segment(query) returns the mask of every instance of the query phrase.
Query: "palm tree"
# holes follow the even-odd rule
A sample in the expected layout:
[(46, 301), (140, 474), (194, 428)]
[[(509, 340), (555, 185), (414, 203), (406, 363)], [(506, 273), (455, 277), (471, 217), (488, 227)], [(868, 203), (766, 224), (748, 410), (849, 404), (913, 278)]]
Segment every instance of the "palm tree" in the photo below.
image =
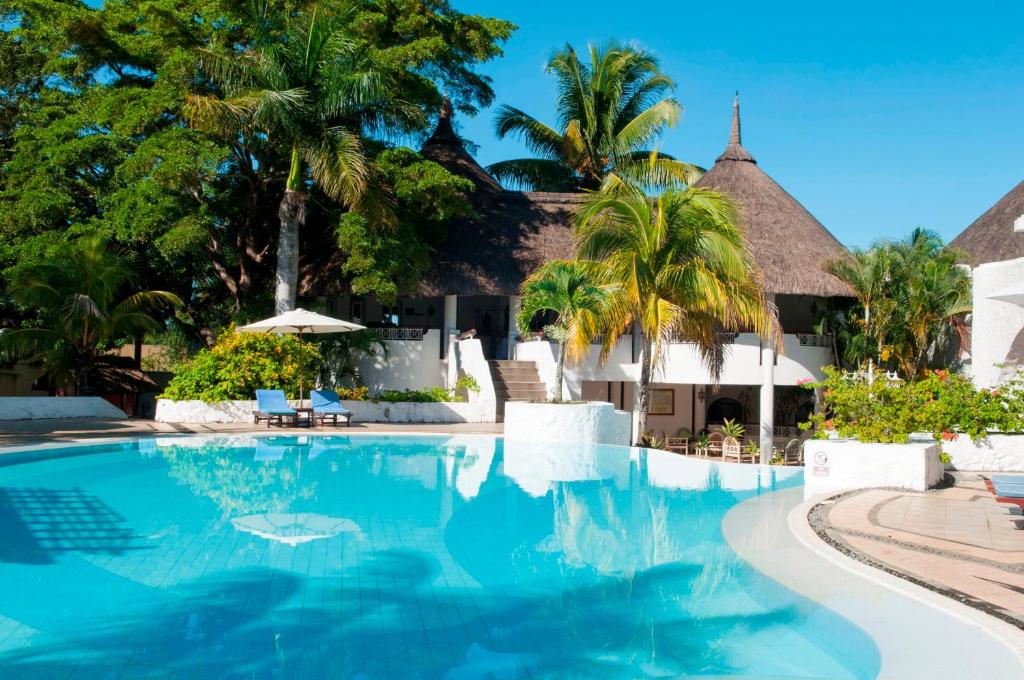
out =
[(600, 47), (589, 46), (589, 64), (582, 63), (570, 44), (555, 52), (546, 65), (558, 82), (558, 129), (551, 127), (515, 107), (502, 105), (496, 114), (495, 127), (499, 139), (510, 136), (520, 139), (536, 157), (499, 162), (488, 167), (488, 171), (502, 182), (535, 190), (562, 191), (598, 188), (611, 172), (646, 186), (690, 185), (704, 172), (698, 167), (649, 150), (647, 146), (656, 141), (665, 128), (676, 125), (682, 110), (681, 104), (670, 95), (675, 86), (673, 80), (660, 71), (657, 57), (648, 51), (613, 42)]
[(553, 311), (558, 315), (555, 322), (545, 327), (545, 333), (560, 344), (555, 379), (556, 386), (555, 400), (560, 402), (562, 394), (564, 364), (567, 357), (574, 362), (584, 359), (589, 353), (591, 341), (598, 335), (605, 311), (614, 292), (614, 287), (595, 282), (587, 264), (579, 261), (569, 260), (556, 260), (548, 262), (523, 282), (521, 289), (521, 308), (517, 316), (517, 324), (521, 333), (528, 333), (530, 324), (538, 312)]
[(52, 262), (37, 264), (18, 271), (12, 279), (9, 293), (15, 302), (37, 313), (41, 321), (40, 327), (0, 331), (0, 352), (9, 360), (42, 361), (44, 370), (56, 387), (75, 387), (80, 395), (88, 392), (88, 376), (101, 360), (104, 351), (117, 342), (141, 337), (160, 328), (160, 324), (150, 314), (182, 303), (173, 293), (155, 290), (130, 292), (136, 277), (124, 259), (101, 238), (91, 238), (69, 248)]
[(942, 351), (955, 338), (966, 344), (966, 326), (963, 322), (963, 316), (971, 311), (971, 283), (969, 271), (960, 265), (961, 254), (945, 247), (938, 233), (919, 228), (914, 230), (906, 240), (892, 244), (893, 261), (891, 281), (892, 295), (896, 312), (889, 336), (892, 357), (903, 374), (910, 378), (917, 377)]
[(874, 244), (869, 250), (856, 252), (827, 264), (826, 269), (848, 284), (853, 291), (863, 314), (860, 332), (852, 336), (848, 346), (860, 361), (866, 361), (870, 381), (873, 377), (876, 362), (896, 369), (911, 380), (933, 363), (943, 363), (941, 354), (957, 340), (962, 344), (967, 343), (967, 330), (962, 316), (971, 310), (970, 275), (960, 264), (960, 254), (945, 247), (937, 233), (916, 228), (906, 240), (894, 242), (885, 241)]
[(323, 14), (314, 9), (279, 26), (269, 11), (270, 3), (255, 3), (252, 21), (254, 39), (243, 51), (224, 54), (206, 51), (202, 65), (223, 95), (197, 94), (190, 96), (184, 109), (192, 125), (234, 140), (240, 137), (264, 136), (270, 144), (287, 152), (288, 168), (278, 214), (280, 223), (274, 309), (279, 313), (295, 308), (297, 289), (300, 226), (306, 221), (308, 179), (330, 198), (388, 221), (391, 216), (387, 197), (371, 190), (373, 169), (364, 151), (360, 135), (365, 131), (382, 128), (384, 121), (413, 119), (420, 113), (395, 96), (391, 79), (351, 37), (346, 14)]
[(890, 310), (891, 306), (885, 296), (885, 290), (889, 280), (892, 262), (891, 254), (888, 248), (877, 246), (867, 250), (852, 251), (848, 255), (828, 262), (825, 266), (826, 270), (847, 284), (853, 292), (863, 312), (863, 335), (854, 342), (856, 363), (867, 360), (869, 376), (873, 375), (875, 360), (885, 335), (884, 331), (888, 314), (879, 314)]
[(665, 344), (672, 341), (695, 342), (715, 381), (724, 363), (723, 331), (752, 330), (772, 342), (780, 341), (775, 307), (768, 302), (753, 260), (745, 246), (735, 206), (726, 196), (706, 189), (668, 190), (652, 200), (635, 186), (622, 185), (615, 193), (596, 193), (580, 210), (577, 223), (580, 257), (590, 260), (599, 271), (602, 282), (615, 285), (617, 293), (605, 315), (605, 337), (600, 359), (605, 360), (621, 335), (635, 324), (642, 342), (637, 443), (645, 433), (653, 373)]

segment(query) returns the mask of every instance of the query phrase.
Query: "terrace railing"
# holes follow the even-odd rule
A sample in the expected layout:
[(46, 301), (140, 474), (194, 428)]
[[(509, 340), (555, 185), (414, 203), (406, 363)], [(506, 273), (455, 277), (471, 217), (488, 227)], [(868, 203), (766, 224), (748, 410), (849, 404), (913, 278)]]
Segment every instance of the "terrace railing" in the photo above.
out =
[(424, 328), (402, 327), (382, 327), (374, 329), (382, 340), (389, 341), (422, 341), (424, 337)]
[(798, 333), (799, 344), (802, 346), (808, 346), (830, 348), (833, 344), (831, 335), (822, 335), (802, 333)]

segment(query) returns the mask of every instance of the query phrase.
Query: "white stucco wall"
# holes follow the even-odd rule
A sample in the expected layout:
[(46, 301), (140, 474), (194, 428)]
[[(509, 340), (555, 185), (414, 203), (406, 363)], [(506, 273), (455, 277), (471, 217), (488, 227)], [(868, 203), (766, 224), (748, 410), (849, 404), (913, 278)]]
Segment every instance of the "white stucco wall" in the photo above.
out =
[(866, 443), (848, 440), (809, 440), (805, 445), (804, 496), (808, 498), (848, 489), (887, 487), (923, 491), (939, 483), (944, 475), (944, 467), (939, 458), (939, 446), (933, 442), (893, 444)]
[(951, 457), (950, 467), (956, 470), (1002, 472), (1024, 472), (1024, 434), (992, 434), (977, 442), (962, 434), (952, 441), (942, 441), (942, 450)]
[(365, 358), (357, 364), (364, 384), (370, 388), (371, 393), (386, 389), (421, 389), (445, 385), (446, 369), (440, 353), (441, 349), (442, 333), (439, 329), (429, 329), (424, 335), (422, 341), (386, 341), (390, 353), (386, 359), (382, 357)]
[(604, 402), (591, 402), (571, 404), (561, 404), (518, 402), (507, 402), (505, 406), (504, 427), (506, 441), (555, 442), (566, 442), (626, 445), (630, 443), (631, 421), (630, 414), (616, 410), (612, 404)]
[(1024, 281), (1024, 258), (985, 264), (973, 269), (973, 301), (971, 347), (971, 370), (975, 384), (980, 388), (993, 387), (1008, 375), (1012, 375), (1013, 369), (1007, 371), (998, 365), (1006, 361), (1008, 353), (1014, 340), (1024, 329), (1024, 307), (1013, 303), (988, 298), (993, 294)]
[[(604, 366), (599, 365), (600, 346), (593, 345), (589, 357), (578, 365), (565, 365), (565, 398), (582, 399), (582, 382), (587, 381), (618, 381), (639, 382), (640, 364), (633, 361), (631, 336), (626, 335), (618, 342)], [(774, 384), (778, 386), (794, 386), (807, 379), (820, 380), (824, 378), (821, 367), (831, 364), (831, 350), (826, 347), (802, 346), (798, 335), (788, 334), (783, 337), (784, 351), (778, 357), (774, 372)], [(667, 346), (653, 378), (660, 383), (705, 385), (713, 382), (694, 344), (673, 343)], [(720, 385), (761, 385), (763, 380), (760, 342), (755, 334), (740, 334), (728, 348), (728, 354), (720, 381)], [(537, 362), (542, 380), (549, 386), (549, 392), (554, 389), (554, 376), (557, 344), (547, 342), (529, 341), (517, 343), (515, 353), (516, 359)]]
[(101, 397), (39, 397), (0, 397), (0, 421), (71, 418), (127, 418), (123, 411)]
[[(395, 403), (377, 403), (370, 401), (346, 401), (341, 403), (353, 413), (353, 422), (426, 423), (495, 422), (494, 404), (484, 401), (460, 402), (420, 403), (399, 402)], [(184, 401), (175, 401), (160, 399), (157, 403), (155, 420), (161, 422), (200, 424), (205, 423), (252, 423), (256, 401), (236, 401), (208, 403), (196, 400)]]
[[(540, 378), (547, 388), (548, 398), (555, 398), (557, 389), (555, 383), (557, 368), (558, 344), (541, 340), (530, 340), (517, 343), (514, 347), (514, 358), (518, 361), (533, 361), (537, 367)], [(582, 398), (582, 382), (575, 373), (570, 377), (571, 367), (565, 366), (563, 373), (563, 384), (560, 398), (578, 400)]]

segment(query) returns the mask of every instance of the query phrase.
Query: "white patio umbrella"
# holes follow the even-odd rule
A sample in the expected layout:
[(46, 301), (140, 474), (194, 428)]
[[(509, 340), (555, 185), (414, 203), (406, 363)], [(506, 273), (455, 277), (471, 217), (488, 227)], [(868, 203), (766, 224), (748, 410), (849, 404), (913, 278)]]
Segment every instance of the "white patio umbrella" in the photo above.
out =
[(1016, 284), (998, 291), (987, 296), (988, 298), (1007, 302), (1018, 305), (1024, 306), (1024, 284)]
[(238, 328), (239, 332), (260, 332), (280, 334), (317, 334), (347, 332), (366, 329), (362, 325), (330, 317), (317, 313), (298, 308), (273, 317)]
[[(240, 327), (237, 331), (249, 333), (302, 334), (320, 334), (337, 333), (364, 330), (364, 326), (351, 322), (337, 319), (303, 309), (298, 308), (270, 318)], [(300, 388), (299, 399), (303, 399), (304, 389), (304, 382), (300, 376)]]

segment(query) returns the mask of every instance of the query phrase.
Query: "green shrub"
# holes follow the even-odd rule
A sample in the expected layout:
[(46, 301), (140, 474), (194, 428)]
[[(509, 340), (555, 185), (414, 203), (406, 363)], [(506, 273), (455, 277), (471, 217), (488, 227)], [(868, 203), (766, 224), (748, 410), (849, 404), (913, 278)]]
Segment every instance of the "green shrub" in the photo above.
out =
[(800, 426), (804, 429), (835, 430), (842, 437), (868, 442), (905, 443), (911, 433), (929, 433), (936, 439), (953, 439), (959, 434), (965, 434), (976, 440), (984, 438), (988, 432), (1024, 432), (1024, 383), (1018, 377), (995, 390), (977, 390), (967, 378), (941, 370), (931, 371), (921, 379), (909, 382), (889, 380), (884, 373), (876, 373), (871, 384), (863, 377), (855, 378), (835, 368), (826, 368), (826, 380), (808, 387), (822, 389), (825, 409)]
[(458, 378), (454, 387), (455, 391), (465, 390), (469, 392), (479, 393), (480, 389), (479, 383), (473, 376), (467, 373), (462, 373)]
[(341, 400), (347, 400), (360, 401), (368, 399), (368, 388), (364, 386), (359, 386), (355, 387), (337, 387), (335, 390)]
[(430, 403), (460, 401), (460, 398), (455, 397), (453, 391), (442, 387), (433, 387), (428, 389), (418, 390), (385, 390), (374, 396), (374, 401), (392, 403), (405, 402)]
[(263, 333), (238, 333), (231, 329), (220, 337), (212, 348), (202, 350), (188, 363), (178, 368), (174, 377), (161, 397), (176, 400), (196, 399), (211, 402), (254, 399), (255, 389), (282, 389), (290, 399), (299, 398), (300, 381), (307, 391), (315, 386), (316, 367), (320, 357), (314, 345), (303, 341), (294, 335), (279, 335)]

